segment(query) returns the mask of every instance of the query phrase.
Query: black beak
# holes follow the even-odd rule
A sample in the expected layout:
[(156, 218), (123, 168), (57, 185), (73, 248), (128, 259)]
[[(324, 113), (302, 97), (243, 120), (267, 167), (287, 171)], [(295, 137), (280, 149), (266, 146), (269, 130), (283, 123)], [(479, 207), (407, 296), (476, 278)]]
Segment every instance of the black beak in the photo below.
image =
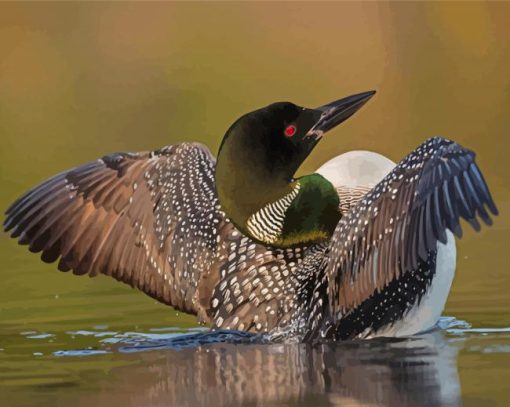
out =
[(375, 90), (353, 95), (335, 101), (320, 107), (314, 109), (322, 114), (317, 122), (308, 132), (306, 136), (310, 136), (317, 140), (321, 138), (323, 134), (335, 127), (350, 117), (364, 105), (376, 92)]

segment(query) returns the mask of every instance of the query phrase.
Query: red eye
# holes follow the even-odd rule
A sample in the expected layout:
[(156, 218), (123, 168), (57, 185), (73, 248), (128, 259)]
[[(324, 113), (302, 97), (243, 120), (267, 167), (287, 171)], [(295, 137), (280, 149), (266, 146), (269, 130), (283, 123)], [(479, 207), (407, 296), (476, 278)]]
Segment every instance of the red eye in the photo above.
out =
[(284, 133), (286, 137), (290, 137), (294, 136), (297, 130), (296, 126), (294, 125), (290, 125), (285, 128)]

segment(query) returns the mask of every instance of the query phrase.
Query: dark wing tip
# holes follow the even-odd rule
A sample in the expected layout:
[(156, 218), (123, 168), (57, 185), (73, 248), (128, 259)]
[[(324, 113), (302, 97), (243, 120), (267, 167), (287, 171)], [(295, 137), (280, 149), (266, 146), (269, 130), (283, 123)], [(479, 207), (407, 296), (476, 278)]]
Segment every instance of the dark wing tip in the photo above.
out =
[(487, 206), (490, 211), (494, 216), (498, 216), (499, 215), (499, 211), (496, 206), (496, 205), (493, 200), (491, 195), (488, 196), (489, 199), (487, 203)]
[(6, 223), (13, 213), (12, 213), (14, 210), (23, 200), (30, 192), (24, 194), (13, 202), (10, 205), (4, 212), (4, 214), (6, 217), (3, 222), (3, 225), (7, 224)]
[(2, 227), (4, 232), (8, 232), (12, 229), (13, 225), (11, 224), (12, 220), (12, 217), (10, 217), (8, 212), (5, 212), (5, 216), (6, 215), (3, 221), (2, 222)]
[(5, 232), (9, 232), (10, 230), (16, 226), (16, 222), (13, 220), (16, 218), (16, 214), (17, 212), (15, 210), (19, 203), (24, 199), (26, 195), (23, 195), (23, 196), (19, 198), (14, 202), (5, 210), (4, 214), (5, 216), (2, 222), (2, 227)]
[[(432, 143), (436, 149), (434, 157), (425, 165), (441, 169), (441, 175), (431, 182), (438, 181), (445, 176), (443, 183), (442, 193), (447, 215), (446, 226), (458, 237), (462, 237), (462, 231), (457, 218), (463, 218), (478, 232), (481, 227), (478, 217), (487, 225), (492, 225), (492, 220), (486, 208), (494, 215), (498, 215), (498, 210), (493, 200), (486, 182), (475, 161), (476, 154), (472, 151), (455, 142), (439, 138), (433, 138)], [(420, 183), (426, 189), (430, 186), (426, 183)], [(427, 191), (419, 191), (427, 195)], [(434, 176), (438, 175), (434, 172)]]

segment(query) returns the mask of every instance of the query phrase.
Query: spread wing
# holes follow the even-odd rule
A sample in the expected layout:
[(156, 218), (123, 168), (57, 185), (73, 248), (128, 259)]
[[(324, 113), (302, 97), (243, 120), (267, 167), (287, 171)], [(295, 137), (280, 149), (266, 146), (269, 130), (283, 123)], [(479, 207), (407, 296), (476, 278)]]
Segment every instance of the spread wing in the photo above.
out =
[(42, 261), (53, 262), (59, 259), (58, 268), (63, 271), (72, 270), (74, 274), (94, 276), (100, 272), (136, 287), (160, 301), (186, 312), (199, 313), (206, 319), (204, 311), (208, 304), (217, 276), (219, 264), (225, 261), (226, 253), (222, 237), (232, 232), (233, 227), (220, 210), (214, 183), (214, 159), (206, 147), (199, 144), (183, 143), (148, 153), (116, 153), (62, 173), (37, 186), (14, 203), (6, 212), (5, 229), (22, 244), (28, 244), (31, 252), (42, 252)]
[(358, 305), (370, 296), (375, 290), (379, 290), (400, 274), (416, 269), (419, 259), (427, 260), (428, 253), (437, 249), (437, 242), (446, 243), (446, 229), (450, 230), (459, 237), (463, 234), (459, 223), (461, 217), (469, 222), (477, 231), (480, 227), (478, 217), (490, 226), (492, 222), (488, 210), (494, 215), (498, 213), (482, 175), (475, 162), (475, 154), (452, 141), (440, 138), (432, 138), (425, 142), (404, 159), (351, 210), (340, 220), (329, 246), (327, 273), (330, 282), (329, 297), (333, 311), (343, 313)]

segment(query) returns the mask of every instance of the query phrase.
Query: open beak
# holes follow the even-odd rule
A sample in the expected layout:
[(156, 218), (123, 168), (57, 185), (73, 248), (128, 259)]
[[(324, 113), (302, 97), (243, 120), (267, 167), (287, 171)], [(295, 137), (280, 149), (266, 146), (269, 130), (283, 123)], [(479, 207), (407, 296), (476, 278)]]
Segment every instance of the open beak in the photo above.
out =
[(335, 127), (350, 117), (364, 105), (376, 92), (374, 90), (346, 97), (314, 109), (319, 112), (321, 112), (321, 116), (315, 125), (310, 129), (306, 135), (306, 137), (312, 137), (316, 140), (319, 140), (323, 134)]

